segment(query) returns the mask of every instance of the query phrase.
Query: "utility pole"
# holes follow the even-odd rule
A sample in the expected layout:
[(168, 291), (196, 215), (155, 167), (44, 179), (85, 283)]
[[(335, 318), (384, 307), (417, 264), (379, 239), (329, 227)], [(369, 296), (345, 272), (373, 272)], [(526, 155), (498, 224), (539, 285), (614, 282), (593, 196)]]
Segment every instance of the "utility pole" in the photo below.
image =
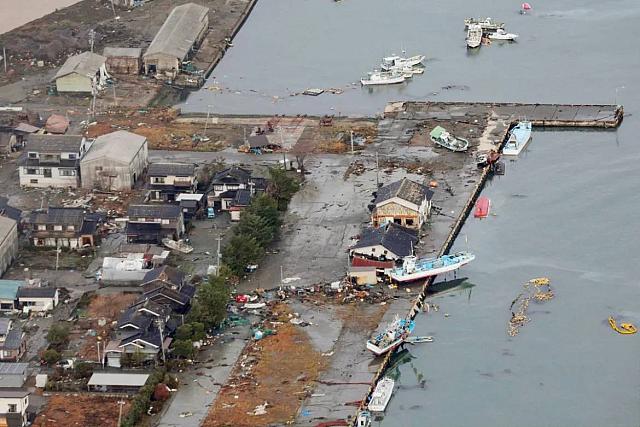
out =
[(117, 402), (119, 406), (119, 414), (117, 427), (121, 427), (122, 415), (122, 410), (125, 403), (125, 401), (121, 400)]
[(97, 351), (98, 363), (101, 364), (102, 364), (102, 360), (100, 356), (100, 345), (101, 341), (99, 339), (101, 337), (98, 337), (98, 339), (96, 342), (97, 347)]
[(281, 264), (280, 269), (280, 274), (281, 278), (280, 285), (280, 289), (282, 292), (283, 288), (284, 275), (283, 272), (283, 267)]
[(220, 265), (221, 263), (221, 243), (222, 237), (219, 235), (217, 238), (218, 243), (217, 250), (217, 257), (216, 272), (216, 276), (219, 276)]
[(210, 111), (211, 107), (209, 104), (207, 107), (207, 114), (204, 129), (203, 136), (206, 136), (207, 129), (209, 118), (210, 120)]
[(354, 155), (354, 139), (353, 135), (354, 135), (353, 131), (351, 129), (350, 134), (351, 150), (351, 154)]
[(378, 190), (379, 186), (379, 160), (378, 151), (376, 151), (376, 191)]
[(111, 4), (113, 13), (114, 15), (114, 19), (117, 18), (117, 17), (114, 4), (114, 0), (111, 0)]
[(164, 325), (160, 319), (158, 319), (158, 323), (157, 323), (160, 335), (160, 344), (161, 346), (163, 363), (166, 363), (166, 358), (164, 345), (163, 330)]
[(56, 254), (56, 263), (55, 270), (57, 271), (59, 267), (59, 255), (61, 251), (59, 244), (59, 241), (57, 241)]
[(3, 55), (4, 65), (4, 69), (5, 75), (7, 72), (7, 64), (6, 49), (7, 48), (3, 47)]
[(117, 98), (116, 96), (116, 92), (115, 83), (112, 84), (112, 85), (114, 101), (115, 106), (118, 106)]
[(95, 32), (92, 28), (89, 32), (89, 36), (90, 50), (93, 54), (94, 48), (95, 36)]

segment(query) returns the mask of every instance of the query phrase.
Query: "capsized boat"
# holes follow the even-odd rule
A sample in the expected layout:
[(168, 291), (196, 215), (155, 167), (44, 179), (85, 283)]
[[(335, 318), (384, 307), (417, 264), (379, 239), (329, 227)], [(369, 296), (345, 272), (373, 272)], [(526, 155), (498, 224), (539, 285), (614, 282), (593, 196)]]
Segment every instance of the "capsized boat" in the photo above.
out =
[(404, 342), (404, 341), (413, 330), (415, 326), (415, 321), (408, 319), (401, 319), (397, 314), (393, 321), (389, 323), (384, 331), (374, 336), (368, 340), (366, 345), (368, 350), (372, 352), (377, 356), (384, 354), (394, 349)]
[(408, 58), (402, 57), (395, 55), (390, 56), (382, 58), (381, 68), (386, 71), (388, 71), (395, 67), (413, 67), (422, 63), (426, 57), (423, 55), (416, 55)]
[(468, 48), (476, 48), (481, 45), (483, 32), (482, 28), (477, 24), (473, 24), (468, 27), (467, 33), (466, 42)]
[(194, 249), (183, 241), (183, 240), (176, 241), (172, 239), (168, 238), (163, 238), (162, 243), (167, 247), (174, 250), (177, 250), (186, 254), (192, 253)]
[(371, 396), (371, 399), (368, 404), (368, 409), (373, 412), (384, 412), (388, 403), (392, 396), (395, 384), (394, 380), (388, 377), (383, 377), (377, 384)]
[(450, 150), (457, 152), (462, 152), (467, 150), (469, 144), (468, 140), (454, 136), (448, 132), (441, 126), (436, 126), (430, 133), (431, 140), (435, 143)]
[(504, 23), (494, 21), (492, 18), (488, 17), (484, 19), (467, 18), (464, 20), (465, 28), (466, 30), (472, 25), (479, 25), (483, 31), (495, 31), (499, 29), (503, 29), (505, 25)]
[(511, 130), (509, 138), (502, 151), (503, 155), (518, 155), (525, 147), (531, 139), (531, 130), (532, 126), (530, 121), (522, 120)]
[(510, 33), (509, 33), (502, 29), (498, 29), (494, 32), (488, 33), (488, 37), (491, 39), (497, 40), (514, 41), (518, 38), (518, 34)]
[(404, 258), (402, 267), (391, 269), (389, 276), (394, 280), (398, 282), (409, 282), (456, 270), (474, 260), (476, 256), (471, 253), (463, 251), (434, 258), (417, 258), (414, 256), (408, 256)]
[(399, 72), (383, 72), (375, 71), (368, 73), (368, 78), (364, 78), (360, 80), (360, 81), (363, 86), (372, 85), (383, 85), (396, 84), (404, 82), (406, 78), (404, 74)]
[(477, 218), (485, 218), (489, 215), (491, 203), (489, 198), (482, 196), (477, 201), (475, 210), (474, 215)]
[(608, 319), (610, 325), (612, 329), (621, 334), (633, 334), (637, 333), (637, 329), (633, 324), (629, 323), (622, 323), (618, 326), (616, 321), (611, 315)]

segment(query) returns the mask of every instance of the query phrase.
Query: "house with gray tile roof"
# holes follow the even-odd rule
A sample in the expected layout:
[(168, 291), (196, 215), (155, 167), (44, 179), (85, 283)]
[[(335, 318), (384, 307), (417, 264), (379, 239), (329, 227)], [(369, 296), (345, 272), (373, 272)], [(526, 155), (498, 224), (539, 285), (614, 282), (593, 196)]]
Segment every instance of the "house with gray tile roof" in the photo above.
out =
[(431, 208), (431, 203), (434, 193), (427, 186), (417, 183), (406, 178), (384, 186), (378, 189), (375, 200), (375, 206), (372, 212), (372, 226), (378, 227), (391, 222), (405, 227), (419, 230), (429, 217)]

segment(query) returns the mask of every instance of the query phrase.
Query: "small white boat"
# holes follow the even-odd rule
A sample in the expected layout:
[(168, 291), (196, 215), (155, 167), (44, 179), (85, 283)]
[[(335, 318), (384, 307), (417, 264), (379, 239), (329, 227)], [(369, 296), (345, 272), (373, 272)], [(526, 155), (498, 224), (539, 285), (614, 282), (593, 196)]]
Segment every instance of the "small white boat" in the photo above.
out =
[(483, 31), (481, 26), (477, 24), (470, 24), (467, 31), (466, 43), (468, 48), (478, 48), (481, 44)]
[(366, 344), (367, 349), (372, 352), (377, 356), (379, 356), (393, 350), (402, 344), (411, 333), (415, 326), (415, 321), (408, 319), (401, 319), (397, 314), (391, 323), (388, 324), (385, 330), (369, 339)]
[(375, 71), (369, 73), (367, 78), (360, 79), (360, 81), (363, 86), (372, 85), (383, 85), (396, 84), (404, 82), (406, 78), (403, 73), (395, 72), (383, 72)]
[(518, 34), (510, 33), (509, 33), (502, 29), (499, 29), (494, 32), (488, 34), (488, 38), (495, 40), (514, 41), (518, 38)]
[(431, 336), (417, 336), (413, 337), (407, 337), (405, 340), (406, 343), (414, 344), (421, 343), (430, 343), (434, 341), (433, 337)]
[(392, 55), (393, 56), (384, 57), (381, 64), (381, 69), (388, 71), (395, 67), (403, 67), (407, 66), (409, 67), (413, 67), (422, 63), (426, 57), (423, 55), (416, 55), (408, 58)]
[(357, 417), (356, 423), (356, 427), (370, 427), (371, 425), (372, 418), (371, 417), (371, 413), (368, 411), (360, 411)]
[(503, 149), (502, 154), (505, 155), (518, 156), (531, 139), (531, 121), (521, 121), (511, 130), (509, 138)]
[(168, 238), (163, 238), (162, 243), (167, 247), (174, 250), (177, 250), (186, 254), (192, 253), (194, 249), (183, 241), (183, 240), (176, 241)]
[(466, 30), (472, 25), (480, 25), (481, 29), (487, 31), (494, 31), (498, 29), (504, 28), (505, 23), (494, 21), (492, 18), (488, 17), (484, 19), (467, 18), (464, 20), (465, 28)]
[(388, 377), (384, 377), (378, 382), (369, 402), (368, 407), (369, 410), (375, 412), (384, 412), (388, 403), (392, 396), (395, 384), (394, 380)]

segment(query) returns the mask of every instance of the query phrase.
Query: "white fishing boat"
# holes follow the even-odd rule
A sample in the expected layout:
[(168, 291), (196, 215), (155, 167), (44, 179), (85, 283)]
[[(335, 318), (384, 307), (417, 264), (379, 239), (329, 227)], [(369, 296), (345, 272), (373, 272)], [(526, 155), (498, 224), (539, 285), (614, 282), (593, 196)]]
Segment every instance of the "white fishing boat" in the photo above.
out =
[(490, 39), (497, 40), (510, 41), (514, 41), (518, 38), (518, 34), (510, 33), (509, 33), (502, 29), (499, 29), (494, 32), (492, 32), (488, 33), (489, 40)]
[(467, 264), (475, 259), (475, 255), (468, 252), (458, 252), (458, 253), (446, 255), (435, 258), (417, 258), (414, 256), (408, 256), (404, 258), (402, 267), (392, 269), (389, 274), (390, 278), (397, 282), (410, 282), (456, 270)]
[(477, 24), (473, 24), (469, 26), (467, 32), (466, 43), (468, 48), (476, 48), (481, 45), (483, 32), (482, 28)]
[(525, 120), (520, 122), (511, 130), (509, 138), (502, 151), (503, 156), (504, 155), (518, 156), (531, 139), (531, 122)]
[(484, 19), (467, 18), (464, 20), (465, 28), (466, 30), (472, 25), (479, 25), (483, 31), (495, 31), (499, 29), (503, 29), (505, 25), (504, 23), (494, 21), (492, 18), (488, 17)]
[(388, 377), (383, 377), (377, 384), (371, 396), (371, 399), (368, 404), (368, 409), (373, 412), (384, 412), (392, 396), (395, 384), (394, 380)]
[(396, 66), (398, 67), (393, 67), (388, 71), (392, 72), (396, 72), (401, 73), (407, 78), (411, 78), (413, 75), (418, 74), (423, 74), (424, 72), (424, 68), (422, 67), (400, 66)]
[(434, 341), (433, 337), (431, 336), (418, 336), (414, 337), (409, 337), (404, 341), (407, 343), (413, 344), (424, 343), (430, 343)]
[(382, 333), (377, 334), (367, 341), (367, 349), (372, 352), (377, 356), (384, 354), (396, 348), (403, 343), (413, 330), (415, 326), (415, 321), (408, 319), (401, 319), (397, 314)]
[(176, 241), (169, 238), (163, 238), (162, 243), (167, 247), (174, 250), (177, 250), (186, 254), (192, 253), (194, 249), (183, 241), (183, 240)]
[(368, 78), (364, 78), (360, 80), (360, 81), (363, 86), (372, 85), (383, 85), (396, 84), (404, 82), (406, 78), (404, 74), (399, 72), (383, 72), (375, 71), (368, 73)]
[(408, 58), (402, 57), (395, 55), (390, 56), (382, 58), (381, 69), (388, 71), (395, 67), (413, 67), (422, 63), (426, 57), (423, 55), (416, 55)]
[(432, 141), (436, 144), (455, 152), (463, 152), (468, 149), (469, 143), (466, 139), (454, 136), (448, 132), (441, 126), (436, 126), (430, 133), (430, 137)]

